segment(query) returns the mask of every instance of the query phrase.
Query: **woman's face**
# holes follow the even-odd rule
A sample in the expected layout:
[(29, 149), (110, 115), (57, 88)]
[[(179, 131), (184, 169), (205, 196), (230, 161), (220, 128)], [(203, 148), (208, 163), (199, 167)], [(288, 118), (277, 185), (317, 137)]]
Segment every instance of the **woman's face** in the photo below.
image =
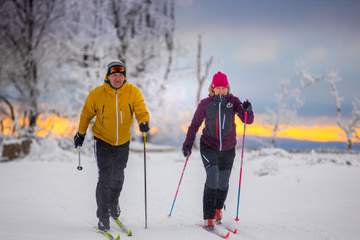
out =
[(216, 87), (213, 89), (215, 94), (216, 95), (224, 96), (228, 94), (228, 88), (226, 87)]

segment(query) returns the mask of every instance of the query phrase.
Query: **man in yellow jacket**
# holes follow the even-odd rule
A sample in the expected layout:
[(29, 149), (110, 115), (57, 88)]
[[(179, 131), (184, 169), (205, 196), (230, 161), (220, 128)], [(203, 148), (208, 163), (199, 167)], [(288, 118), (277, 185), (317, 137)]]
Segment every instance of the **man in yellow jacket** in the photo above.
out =
[(124, 170), (127, 164), (129, 153), (130, 130), (133, 120), (134, 114), (141, 132), (149, 132), (149, 113), (146, 107), (141, 91), (134, 85), (126, 81), (126, 65), (121, 61), (114, 61), (108, 64), (105, 82), (90, 92), (83, 107), (80, 120), (79, 129), (74, 138), (75, 148), (82, 146), (88, 126), (92, 118), (97, 117), (92, 129), (95, 141), (95, 154), (99, 170), (99, 176), (96, 191), (98, 225), (99, 230), (106, 231), (110, 229), (109, 218), (117, 219), (120, 214), (120, 209), (118, 201), (124, 180)]

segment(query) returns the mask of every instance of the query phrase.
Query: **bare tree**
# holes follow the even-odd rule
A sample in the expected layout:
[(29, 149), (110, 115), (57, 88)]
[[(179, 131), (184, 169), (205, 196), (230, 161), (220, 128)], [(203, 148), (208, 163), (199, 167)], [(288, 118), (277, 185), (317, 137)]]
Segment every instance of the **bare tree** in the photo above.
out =
[(50, 25), (59, 17), (53, 13), (57, 2), (56, 0), (26, 0), (22, 1), (12, 0), (7, 0), (1, 5), (0, 14), (0, 34), (2, 41), (6, 41), (6, 44), (12, 54), (12, 69), (7, 69), (9, 79), (20, 95), (22, 104), (25, 105), (30, 114), (30, 126), (34, 125), (37, 116), (39, 112), (38, 100), (39, 94), (39, 74), (40, 62), (44, 54), (43, 47), (48, 39)]
[(201, 93), (203, 86), (203, 85), (209, 74), (209, 70), (213, 61), (213, 57), (212, 56), (207, 60), (205, 64), (205, 69), (203, 73), (202, 70), (202, 39), (201, 35), (198, 35), (198, 40), (197, 57), (196, 74), (198, 84), (196, 98), (196, 106), (200, 101), (201, 97)]
[[(206, 61), (205, 65), (205, 69), (204, 71), (202, 70), (203, 66), (202, 59), (202, 38), (200, 34), (198, 36), (197, 48), (196, 65), (196, 79), (198, 84), (197, 87), (196, 96), (196, 100), (195, 105), (198, 105), (201, 99), (201, 93), (204, 83), (207, 78), (208, 77), (210, 68), (213, 61), (213, 57), (212, 56)], [(198, 142), (195, 141), (193, 147), (197, 149), (199, 147)]]

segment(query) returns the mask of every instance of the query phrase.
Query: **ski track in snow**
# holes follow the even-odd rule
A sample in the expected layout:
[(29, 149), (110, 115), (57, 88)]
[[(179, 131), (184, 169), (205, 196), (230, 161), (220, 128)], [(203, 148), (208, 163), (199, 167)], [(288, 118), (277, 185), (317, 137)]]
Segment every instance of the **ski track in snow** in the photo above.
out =
[[(256, 152), (245, 152), (243, 185), (241, 191), (239, 235), (231, 235), (231, 239), (253, 240), (270, 239), (328, 239), (358, 239), (360, 218), (360, 161), (359, 154), (291, 154), (281, 150), (264, 150)], [(97, 165), (91, 154), (81, 156), (84, 168), (82, 172), (76, 171), (77, 161), (77, 152), (66, 152), (51, 145), (46, 145), (48, 151), (44, 155), (35, 147), (29, 156), (21, 160), (0, 164), (0, 239), (8, 240), (17, 239), (35, 240), (86, 239), (105, 239), (94, 232), (94, 227), (97, 223), (96, 214), (95, 190), (97, 179)], [(168, 216), (183, 165), (184, 159), (179, 152), (167, 153), (148, 153), (147, 175), (148, 185), (148, 229), (144, 229), (143, 154), (131, 152), (125, 174), (126, 178), (120, 199), (121, 215), (126, 223), (135, 233), (131, 238), (121, 234), (122, 239), (218, 239), (197, 226), (202, 220), (202, 194), (205, 175), (198, 151), (194, 151), (188, 163), (178, 197), (171, 217)], [(227, 208), (224, 213), (224, 223), (233, 223), (236, 211), (237, 194), (240, 154), (238, 150), (231, 177), (228, 198), (226, 202)], [(113, 223), (111, 229), (120, 232)], [(352, 162), (350, 167), (346, 161)]]

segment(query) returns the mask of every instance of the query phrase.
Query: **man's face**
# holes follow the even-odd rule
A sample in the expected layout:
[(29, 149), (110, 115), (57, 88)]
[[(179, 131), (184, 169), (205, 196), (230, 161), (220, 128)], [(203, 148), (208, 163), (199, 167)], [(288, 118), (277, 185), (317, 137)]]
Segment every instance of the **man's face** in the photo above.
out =
[(125, 80), (125, 75), (122, 73), (113, 73), (109, 75), (108, 74), (108, 78), (111, 84), (114, 88), (118, 88), (122, 86), (122, 85)]

